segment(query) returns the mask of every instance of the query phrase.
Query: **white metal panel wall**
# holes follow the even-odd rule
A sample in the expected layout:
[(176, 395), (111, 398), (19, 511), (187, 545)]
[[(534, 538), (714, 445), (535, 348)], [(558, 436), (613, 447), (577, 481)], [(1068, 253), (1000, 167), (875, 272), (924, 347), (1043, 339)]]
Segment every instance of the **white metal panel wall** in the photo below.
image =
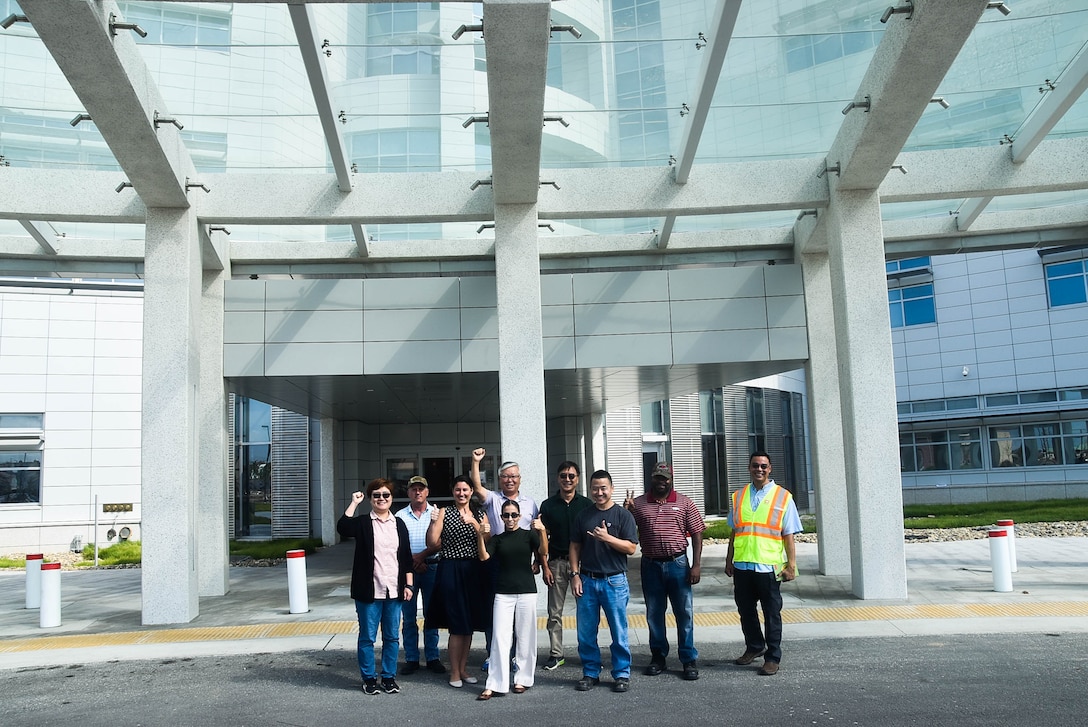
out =
[(236, 496), (237, 488), (236, 455), (235, 413), (236, 395), (230, 392), (227, 399), (228, 413), (227, 419), (228, 435), (228, 473), (227, 484), (228, 488), (227, 499), (228, 534), (228, 538), (232, 540), (236, 538)]
[[(614, 498), (621, 502), (629, 488), (640, 494), (643, 489), (641, 411), (639, 407), (629, 407), (605, 414), (606, 454), (606, 462), (605, 467), (612, 477), (615, 489)], [(592, 473), (588, 473), (587, 480)]]
[(272, 408), (272, 534), (273, 538), (298, 537), (308, 537), (310, 533), (309, 510), (309, 418), (277, 407)]
[(747, 416), (747, 388), (743, 386), (728, 386), (723, 388), (722, 405), (726, 446), (726, 465), (728, 486), (730, 495), (736, 490), (741, 488), (750, 481), (747, 468), (749, 452)]
[(702, 436), (700, 414), (700, 393), (695, 393), (671, 399), (669, 403), (670, 421), (670, 437), (675, 489), (691, 498), (696, 504), (700, 512), (704, 512), (705, 498), (702, 458)]

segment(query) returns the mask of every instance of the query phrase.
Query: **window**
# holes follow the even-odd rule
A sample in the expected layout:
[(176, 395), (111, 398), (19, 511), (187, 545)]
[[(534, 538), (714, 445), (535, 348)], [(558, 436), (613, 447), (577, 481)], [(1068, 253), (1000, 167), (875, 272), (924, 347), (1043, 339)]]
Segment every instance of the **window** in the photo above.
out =
[(959, 429), (910, 432), (900, 432), (901, 467), (903, 472), (945, 471), (982, 468), (980, 430), (976, 428), (963, 428)]
[(1066, 464), (1088, 464), (1088, 421), (1079, 420), (1062, 423), (1063, 440), (1062, 438), (1064, 460)]
[(367, 5), (367, 45), (363, 73), (357, 67), (349, 70), (349, 77), (363, 75), (368, 77), (390, 75), (438, 75), (440, 58), (437, 46), (419, 45), (417, 36), (429, 34), (434, 35), (437, 44), (439, 15), (437, 3), (410, 4), (403, 3), (383, 3)]
[(666, 410), (661, 401), (655, 401), (641, 406), (641, 428), (643, 434), (664, 434), (666, 430)]
[(619, 108), (628, 110), (618, 114), (619, 156), (625, 163), (647, 163), (652, 159), (665, 159), (669, 153), (666, 82), (663, 47), (659, 39), (661, 35), (660, 6), (658, 0), (614, 0), (612, 7), (612, 15), (614, 39), (613, 52), (616, 98)]
[(766, 429), (764, 415), (764, 391), (760, 388), (747, 388), (746, 393), (746, 405), (749, 453), (766, 449)]
[(864, 29), (871, 24), (869, 19), (855, 19), (842, 25), (839, 32), (832, 34), (813, 34), (797, 35), (785, 38), (785, 51), (786, 69), (788, 73), (793, 73), (837, 60), (846, 56), (864, 52), (876, 47), (881, 37), (881, 32)]
[(930, 257), (921, 257), (890, 261), (886, 262), (886, 273), (890, 274), (909, 271), (924, 270), (928, 270), (930, 266)]
[(231, 18), (229, 12), (213, 9), (180, 8), (176, 6), (158, 7), (163, 3), (153, 3), (119, 2), (121, 14), (125, 21), (135, 23), (148, 33), (145, 38), (135, 34), (131, 36), (137, 43), (185, 46), (198, 46), (224, 52), (230, 52), (231, 34)]
[(1047, 423), (1018, 426), (996, 426), (990, 428), (991, 450), (992, 465), (996, 467), (1044, 466), (1064, 464), (1064, 456), (1059, 435), (1060, 429), (1058, 423)]
[(0, 504), (36, 504), (41, 502), (41, 477), (42, 455), (41, 449), (43, 414), (0, 414)]
[(889, 290), (889, 309), (892, 328), (935, 323), (935, 303), (932, 283), (922, 285), (903, 287)]
[(1050, 307), (1057, 307), (1069, 305), (1082, 304), (1088, 302), (1088, 289), (1085, 260), (1076, 260), (1045, 265), (1045, 270), (1049, 303)]
[(236, 507), (235, 512), (235, 532), (238, 536), (257, 537), (269, 537), (271, 533), (272, 490), (271, 485), (271, 406), (255, 400), (237, 396), (235, 403), (235, 488)]
[(428, 172), (441, 170), (440, 147), (440, 137), (437, 129), (387, 129), (389, 130), (364, 132), (350, 135), (348, 140), (351, 160), (361, 172)]

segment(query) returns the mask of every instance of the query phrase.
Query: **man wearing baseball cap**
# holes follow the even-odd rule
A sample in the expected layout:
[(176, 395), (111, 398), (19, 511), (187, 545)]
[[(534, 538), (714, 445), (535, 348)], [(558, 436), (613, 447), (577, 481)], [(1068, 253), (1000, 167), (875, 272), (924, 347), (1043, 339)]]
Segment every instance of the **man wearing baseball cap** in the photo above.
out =
[[(636, 498), (629, 490), (624, 505), (634, 516), (638, 528), (641, 551), (641, 577), (651, 652), (651, 661), (644, 671), (646, 676), (656, 676), (665, 671), (669, 647), (665, 624), (666, 600), (671, 604), (677, 628), (678, 652), (684, 680), (695, 681), (699, 676), (693, 630), (693, 586), (700, 581), (701, 569), (702, 533), (706, 525), (694, 502), (688, 497), (674, 490), (672, 468), (668, 463), (658, 462), (652, 471), (650, 491)], [(688, 563), (687, 548), (689, 534), (692, 542), (692, 560)]]
[[(430, 605), (435, 582), (438, 560), (438, 548), (427, 547), (426, 535), (435, 506), (428, 502), (429, 486), (426, 477), (416, 475), (409, 479), (408, 486), (409, 505), (397, 512), (396, 516), (404, 522), (408, 529), (415, 576), (417, 586), (411, 600), (403, 602), (402, 639), (406, 662), (402, 674), (412, 674), (420, 668), (417, 616), (421, 591), (424, 618)], [(439, 638), (438, 629), (424, 629), (424, 646), (427, 668), (434, 673), (445, 673), (445, 668), (439, 658)]]

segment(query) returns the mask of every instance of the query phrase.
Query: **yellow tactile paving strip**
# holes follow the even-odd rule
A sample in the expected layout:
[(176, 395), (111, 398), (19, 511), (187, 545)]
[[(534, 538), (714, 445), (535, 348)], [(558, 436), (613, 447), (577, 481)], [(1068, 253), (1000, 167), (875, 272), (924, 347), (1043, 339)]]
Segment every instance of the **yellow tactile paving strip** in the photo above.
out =
[[(0, 641), (0, 653), (6, 653), (109, 646), (280, 638), (316, 635), (335, 635), (356, 633), (357, 621), (312, 621), (297, 623), (166, 629), (110, 633), (62, 635)], [(783, 611), (783, 622), (792, 624), (926, 619), (1068, 617), (1088, 616), (1088, 601), (1062, 601), (1024, 604), (945, 604), (796, 608)], [(740, 624), (736, 612), (701, 612), (693, 616), (697, 626), (735, 626)], [(638, 614), (629, 616), (629, 627), (646, 628), (645, 615)], [(565, 629), (574, 629), (576, 625), (574, 616), (566, 616), (564, 622)], [(539, 618), (538, 629), (546, 629), (546, 618)], [(666, 618), (669, 626), (675, 625), (670, 613)]]

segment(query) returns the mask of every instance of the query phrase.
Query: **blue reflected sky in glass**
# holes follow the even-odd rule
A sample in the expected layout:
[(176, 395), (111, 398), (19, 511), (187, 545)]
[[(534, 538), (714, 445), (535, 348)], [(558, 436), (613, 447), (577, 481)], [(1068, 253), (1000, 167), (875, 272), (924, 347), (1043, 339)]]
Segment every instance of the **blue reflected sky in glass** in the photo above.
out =
[[(950, 108), (946, 110), (934, 105), (924, 113), (907, 142), (905, 150), (995, 145), (1007, 134), (1015, 138), (1016, 131), (1041, 99), (1040, 89), (1046, 79), (1056, 79), (1082, 47), (1088, 35), (1088, 0), (1025, 0), (1014, 5), (1012, 15), (1004, 16), (993, 10), (986, 12), (935, 93), (949, 101)], [(1078, 122), (1067, 116), (1074, 124), (1084, 127), (1083, 115)]]
[(746, 3), (741, 10), (697, 154), (696, 163), (816, 156), (826, 154), (842, 123), (841, 107), (853, 98), (884, 30), (878, 19), (886, 3), (869, 0), (844, 6), (825, 3), (802, 3), (795, 12), (782, 13), (776, 3)]

